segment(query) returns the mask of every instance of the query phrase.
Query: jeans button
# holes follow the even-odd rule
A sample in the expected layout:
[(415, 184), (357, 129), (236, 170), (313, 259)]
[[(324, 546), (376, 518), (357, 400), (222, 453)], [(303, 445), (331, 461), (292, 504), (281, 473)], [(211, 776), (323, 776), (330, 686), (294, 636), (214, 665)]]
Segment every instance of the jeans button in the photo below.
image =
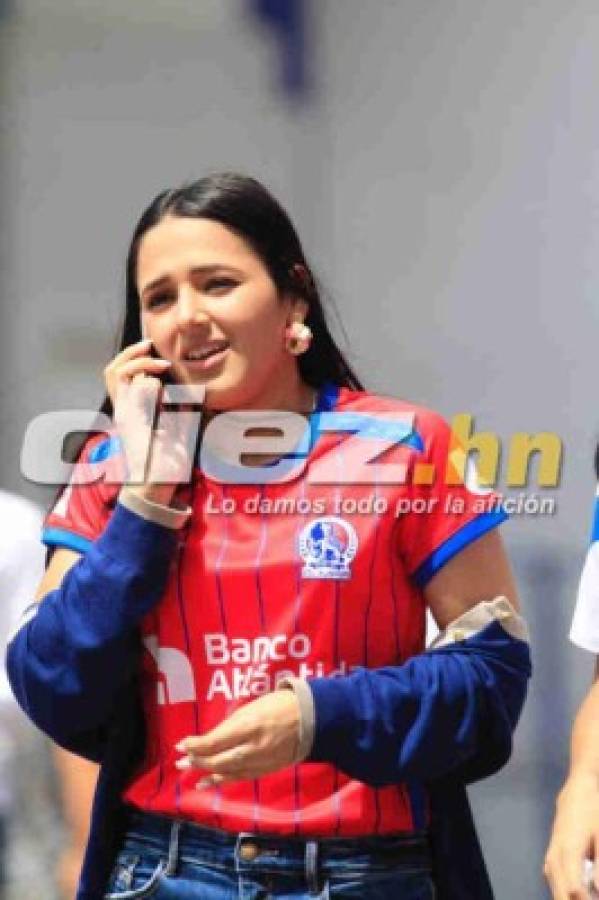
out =
[(239, 850), (239, 854), (242, 860), (250, 862), (256, 859), (259, 854), (259, 849), (256, 844), (251, 842), (242, 843)]

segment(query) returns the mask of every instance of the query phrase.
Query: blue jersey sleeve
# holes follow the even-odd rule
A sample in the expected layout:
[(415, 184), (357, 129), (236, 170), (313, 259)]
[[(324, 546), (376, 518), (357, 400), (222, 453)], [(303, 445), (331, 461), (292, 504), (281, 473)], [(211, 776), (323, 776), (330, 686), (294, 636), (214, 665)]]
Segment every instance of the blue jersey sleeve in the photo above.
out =
[(150, 522), (119, 504), (103, 534), (65, 575), (59, 588), (48, 593), (28, 614), (8, 645), (7, 668), (10, 684), (21, 707), (36, 725), (58, 743), (94, 758), (101, 754), (103, 730), (118, 705), (120, 692), (131, 677), (137, 662), (137, 625), (145, 613), (159, 601), (163, 593), (177, 537), (174, 530)]

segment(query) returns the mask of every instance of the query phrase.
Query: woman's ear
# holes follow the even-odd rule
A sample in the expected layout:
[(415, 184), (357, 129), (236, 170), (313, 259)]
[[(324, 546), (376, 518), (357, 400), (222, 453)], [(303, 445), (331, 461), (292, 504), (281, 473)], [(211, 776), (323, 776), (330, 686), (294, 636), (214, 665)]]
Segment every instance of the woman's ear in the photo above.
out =
[(306, 298), (313, 290), (312, 278), (306, 267), (302, 264), (296, 262), (289, 271), (291, 278), (292, 284), (287, 294), (287, 299), (289, 303), (289, 312), (287, 322), (288, 326), (294, 323), (303, 323), (308, 314), (310, 307), (309, 301)]
[(288, 324), (291, 324), (295, 322), (302, 323), (305, 321), (309, 310), (309, 303), (303, 298), (297, 298), (293, 297), (291, 301), (290, 306), (290, 311), (288, 319)]
[(296, 263), (291, 267), (290, 271), (293, 281), (297, 284), (298, 288), (304, 295), (312, 293), (314, 289), (313, 280), (311, 274), (305, 265), (300, 263)]

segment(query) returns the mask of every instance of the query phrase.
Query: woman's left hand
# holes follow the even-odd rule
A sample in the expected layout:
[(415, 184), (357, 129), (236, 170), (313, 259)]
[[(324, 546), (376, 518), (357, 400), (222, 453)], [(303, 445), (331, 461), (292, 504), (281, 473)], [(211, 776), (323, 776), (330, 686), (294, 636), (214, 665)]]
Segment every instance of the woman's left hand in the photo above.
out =
[(281, 769), (293, 764), (298, 747), (300, 715), (299, 704), (294, 691), (286, 689), (279, 689), (265, 695), (239, 708), (216, 727), (204, 735), (186, 737), (176, 745), (176, 750), (186, 754), (175, 763), (178, 769), (198, 768), (210, 772), (196, 785), (200, 788), (246, 779), (253, 779)]

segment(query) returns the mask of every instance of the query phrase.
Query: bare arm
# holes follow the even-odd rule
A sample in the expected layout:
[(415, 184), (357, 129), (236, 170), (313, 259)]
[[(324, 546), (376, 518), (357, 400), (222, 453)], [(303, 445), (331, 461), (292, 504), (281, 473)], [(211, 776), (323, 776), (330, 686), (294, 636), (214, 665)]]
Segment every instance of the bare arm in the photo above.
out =
[(595, 680), (580, 708), (575, 721), (572, 736), (570, 774), (585, 774), (594, 776), (599, 788), (599, 657), (595, 663)]
[(71, 900), (75, 895), (88, 835), (92, 801), (98, 773), (97, 765), (55, 746), (53, 753), (55, 768), (58, 776), (63, 816), (66, 827), (66, 843), (57, 861), (57, 880), (64, 900)]
[(63, 578), (66, 574), (79, 559), (81, 555), (77, 552), (68, 549), (60, 548), (53, 553), (49, 564), (39, 585), (34, 599), (39, 602), (51, 591), (59, 587)]
[(481, 602), (505, 595), (516, 612), (520, 608), (516, 587), (500, 535), (496, 529), (484, 535), (464, 549), (446, 564), (431, 580), (426, 587), (424, 592), (427, 603), (439, 627), (443, 629), (464, 613)]

